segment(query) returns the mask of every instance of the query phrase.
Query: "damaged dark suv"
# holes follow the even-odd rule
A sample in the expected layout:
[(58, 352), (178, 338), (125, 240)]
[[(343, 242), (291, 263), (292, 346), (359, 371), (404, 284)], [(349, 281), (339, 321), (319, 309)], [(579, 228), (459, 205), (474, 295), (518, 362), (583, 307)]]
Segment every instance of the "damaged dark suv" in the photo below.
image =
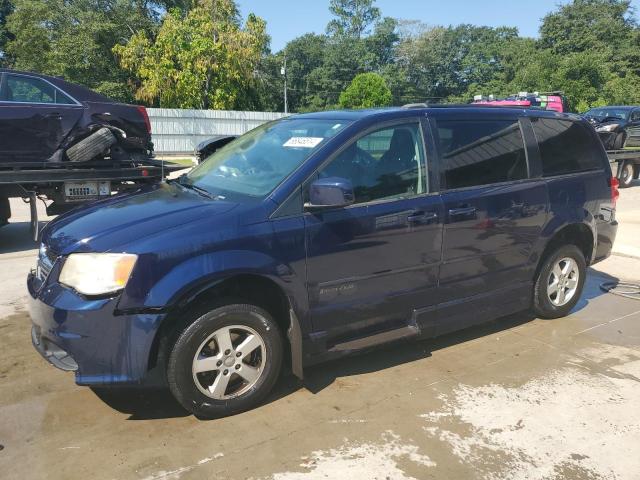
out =
[(8, 198), (15, 197), (30, 199), (45, 198), (51, 201), (48, 208), (49, 215), (61, 213), (83, 202), (95, 200), (138, 185), (158, 180), (171, 169), (161, 168), (152, 159), (151, 125), (145, 107), (119, 103), (79, 85), (72, 84), (60, 78), (4, 69), (0, 69), (0, 226), (6, 223), (10, 215)]

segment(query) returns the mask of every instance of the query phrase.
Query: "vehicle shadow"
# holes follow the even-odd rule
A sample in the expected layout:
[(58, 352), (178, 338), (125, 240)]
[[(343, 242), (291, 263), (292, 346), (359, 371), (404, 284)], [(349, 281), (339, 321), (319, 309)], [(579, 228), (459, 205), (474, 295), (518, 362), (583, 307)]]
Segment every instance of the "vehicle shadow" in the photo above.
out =
[(400, 342), (365, 353), (332, 361), (328, 363), (311, 367), (305, 370), (305, 378), (303, 386), (313, 393), (317, 393), (328, 387), (338, 378), (364, 374), (384, 370), (415, 361), (424, 359), (432, 356), (433, 352), (516, 327), (529, 322), (536, 317), (528, 311), (516, 314), (500, 318), (484, 324), (475, 326), (439, 337), (415, 341)]
[[(12, 222), (0, 228), (0, 254), (16, 253), (29, 251), (38, 248), (38, 243), (33, 241), (30, 229), (30, 222)], [(40, 231), (45, 226), (47, 222), (39, 222)]]
[[(367, 352), (345, 357), (318, 365), (306, 368), (304, 381), (299, 380), (288, 371), (283, 374), (273, 391), (262, 404), (275, 402), (303, 388), (315, 394), (330, 386), (339, 378), (381, 371), (432, 356), (433, 352), (507, 330), (528, 323), (536, 318), (532, 312), (524, 311), (439, 337), (417, 341), (405, 341), (383, 346)], [(168, 388), (155, 387), (151, 388), (134, 387), (98, 388), (91, 388), (99, 399), (119, 412), (129, 414), (128, 420), (144, 420), (183, 417), (190, 415), (173, 397)], [(609, 281), (616, 282), (618, 279), (604, 273), (590, 269), (583, 294), (573, 312), (581, 310), (587, 306), (591, 300), (605, 294), (599, 287), (602, 282)]]
[(140, 420), (163, 419), (189, 416), (190, 412), (186, 411), (175, 399), (168, 388), (158, 387), (135, 387), (91, 387), (91, 389), (98, 398), (110, 407), (121, 413), (129, 414), (128, 420)]

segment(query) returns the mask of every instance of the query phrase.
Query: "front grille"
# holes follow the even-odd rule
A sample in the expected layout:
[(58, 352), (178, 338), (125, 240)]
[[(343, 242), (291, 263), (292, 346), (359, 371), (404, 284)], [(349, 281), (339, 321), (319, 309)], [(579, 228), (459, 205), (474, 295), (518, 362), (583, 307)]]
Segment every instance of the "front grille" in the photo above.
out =
[(43, 282), (49, 275), (55, 263), (59, 256), (49, 249), (45, 246), (47, 245), (41, 244), (38, 255), (37, 274), (38, 279)]

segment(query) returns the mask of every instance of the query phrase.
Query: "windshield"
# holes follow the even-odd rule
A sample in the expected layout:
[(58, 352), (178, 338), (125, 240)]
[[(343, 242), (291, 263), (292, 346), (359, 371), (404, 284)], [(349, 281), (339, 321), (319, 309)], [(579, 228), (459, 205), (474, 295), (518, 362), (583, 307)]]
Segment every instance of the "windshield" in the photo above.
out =
[(585, 116), (591, 117), (601, 121), (606, 118), (626, 120), (631, 110), (626, 109), (606, 108), (597, 108), (587, 111), (585, 114)]
[(338, 120), (298, 119), (292, 118), (269, 123), (255, 129), (240, 137), (214, 153), (187, 175), (184, 182), (204, 190), (218, 197), (224, 198), (229, 195), (246, 195), (254, 197), (264, 197), (325, 143), (330, 138), (346, 127), (350, 123)]

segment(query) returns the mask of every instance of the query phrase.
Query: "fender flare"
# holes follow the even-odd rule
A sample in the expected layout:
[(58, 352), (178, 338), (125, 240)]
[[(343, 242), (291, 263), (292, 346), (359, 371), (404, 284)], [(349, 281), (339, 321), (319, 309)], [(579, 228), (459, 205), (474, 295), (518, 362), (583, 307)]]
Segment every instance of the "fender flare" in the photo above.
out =
[[(221, 251), (187, 259), (174, 267), (157, 283), (149, 289), (142, 305), (138, 302), (142, 299), (129, 296), (121, 299), (117, 309), (122, 313), (152, 311), (156, 312), (160, 309), (166, 312), (185, 307), (200, 294), (231, 278), (242, 275), (250, 275), (262, 278), (273, 283), (282, 293), (286, 300), (289, 314), (288, 325), (285, 333), (289, 341), (293, 373), (297, 378), (303, 379), (303, 329), (296, 310), (303, 314), (307, 306), (298, 304), (297, 298), (306, 299), (306, 287), (290, 266), (278, 262), (266, 254), (259, 252), (235, 250), (237, 251)], [(175, 280), (186, 280), (185, 276), (187, 272), (192, 275), (187, 282)], [(182, 285), (176, 289), (174, 285)]]
[(547, 248), (556, 236), (563, 230), (572, 226), (582, 226), (588, 228), (592, 236), (591, 252), (587, 261), (588, 266), (594, 258), (597, 246), (597, 229), (595, 219), (590, 212), (585, 211), (585, 216), (581, 219), (572, 220), (564, 218), (556, 217), (546, 224), (543, 229), (536, 246), (531, 253), (530, 260), (534, 263), (538, 262)]

